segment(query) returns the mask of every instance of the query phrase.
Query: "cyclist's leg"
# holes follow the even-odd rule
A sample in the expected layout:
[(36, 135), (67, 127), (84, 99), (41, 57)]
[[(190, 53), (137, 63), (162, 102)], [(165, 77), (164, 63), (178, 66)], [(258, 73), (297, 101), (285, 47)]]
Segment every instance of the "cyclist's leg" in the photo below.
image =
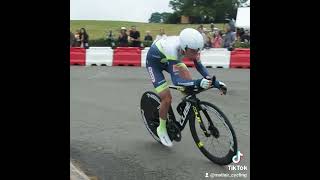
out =
[(161, 101), (159, 112), (159, 117), (164, 120), (167, 120), (167, 115), (172, 101), (172, 97), (169, 89), (166, 89), (162, 91), (163, 92), (158, 93), (160, 97)]
[(167, 114), (169, 110), (171, 104), (172, 98), (170, 91), (168, 87), (168, 83), (167, 83), (163, 74), (160, 66), (152, 66), (149, 62), (148, 68), (148, 72), (151, 78), (153, 84), (155, 88), (156, 93), (160, 96), (161, 101), (160, 105), (159, 116), (161, 119), (166, 120), (167, 118)]
[(160, 54), (156, 47), (157, 46), (151, 46), (150, 50), (148, 52), (146, 62), (146, 66), (151, 79), (153, 84), (155, 88), (156, 93), (160, 96), (161, 101), (160, 106), (159, 115), (161, 119), (166, 120), (167, 118), (167, 114), (169, 110), (171, 103), (172, 97), (168, 87), (168, 83), (167, 83), (163, 74), (162, 71), (167, 69), (167, 65), (163, 63), (160, 62), (161, 60)]
[(160, 139), (162, 143), (163, 144), (167, 146), (172, 146), (172, 143), (167, 133), (166, 127), (167, 117), (168, 112), (171, 104), (171, 101), (172, 97), (168, 87), (168, 85), (162, 72), (164, 70), (164, 66), (160, 63), (160, 60), (154, 59), (150, 56), (148, 57), (147, 55), (147, 68), (153, 84), (155, 88), (156, 93), (159, 94), (161, 100), (160, 105), (159, 113), (160, 121), (159, 127), (157, 128), (157, 132)]
[(160, 123), (158, 127), (157, 128), (157, 133), (162, 143), (163, 144), (170, 147), (172, 146), (172, 143), (167, 132), (166, 124), (167, 122), (167, 115), (169, 110), (171, 106), (172, 98), (169, 88), (166, 88), (158, 92), (161, 100), (159, 112), (159, 121)]

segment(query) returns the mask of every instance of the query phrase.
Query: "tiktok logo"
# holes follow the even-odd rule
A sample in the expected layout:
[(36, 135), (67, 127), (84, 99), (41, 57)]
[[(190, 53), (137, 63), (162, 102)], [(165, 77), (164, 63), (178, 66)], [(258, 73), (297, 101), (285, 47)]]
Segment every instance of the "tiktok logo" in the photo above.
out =
[(232, 161), (235, 163), (239, 163), (241, 159), (241, 155), (242, 157), (243, 155), (239, 150), (236, 155), (232, 158)]
[(209, 172), (208, 174), (207, 172), (205, 177), (209, 177)]

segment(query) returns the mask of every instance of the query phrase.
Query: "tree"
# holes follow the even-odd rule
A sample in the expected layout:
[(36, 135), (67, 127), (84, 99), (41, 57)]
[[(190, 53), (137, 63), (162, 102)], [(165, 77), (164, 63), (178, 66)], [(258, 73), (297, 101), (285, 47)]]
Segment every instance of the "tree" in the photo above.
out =
[(180, 22), (180, 17), (177, 13), (173, 13), (163, 12), (164, 13), (155, 12), (154, 14), (153, 12), (149, 20), (150, 23), (161, 23), (176, 24)]
[(162, 22), (168, 22), (168, 18), (173, 14), (171, 13), (163, 12), (161, 15)]
[(162, 19), (162, 15), (158, 12), (154, 12), (156, 13), (152, 13), (150, 19), (149, 18), (149, 23), (160, 23)]
[(165, 22), (164, 20), (164, 23), (171, 24), (176, 24), (180, 22), (180, 17), (175, 11), (174, 13), (170, 13), (170, 14), (166, 20)]
[(174, 11), (180, 15), (186, 15), (192, 17), (192, 19), (200, 19), (204, 20), (196, 23), (202, 23), (208, 21), (208, 19), (214, 19), (219, 22), (224, 21), (226, 13), (227, 15), (228, 13), (230, 18), (234, 18), (236, 17), (237, 9), (240, 5), (240, 4), (244, 4), (247, 0), (170, 0), (169, 5)]

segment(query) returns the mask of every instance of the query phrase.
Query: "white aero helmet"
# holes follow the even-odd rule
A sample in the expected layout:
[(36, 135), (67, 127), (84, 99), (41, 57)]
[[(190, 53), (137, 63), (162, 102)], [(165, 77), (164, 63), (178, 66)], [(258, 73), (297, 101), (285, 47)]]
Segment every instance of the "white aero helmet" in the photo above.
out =
[(187, 28), (181, 31), (179, 36), (180, 42), (180, 46), (182, 50), (186, 50), (188, 48), (196, 50), (200, 50), (203, 48), (204, 44), (203, 36), (200, 33), (200, 32), (192, 28)]

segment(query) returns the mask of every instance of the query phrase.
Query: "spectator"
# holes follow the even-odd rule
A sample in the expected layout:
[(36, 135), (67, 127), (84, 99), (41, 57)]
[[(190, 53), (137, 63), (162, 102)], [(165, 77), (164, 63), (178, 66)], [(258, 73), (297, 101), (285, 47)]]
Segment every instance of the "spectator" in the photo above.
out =
[(240, 28), (239, 36), (239, 40), (245, 33), (244, 28)]
[(241, 29), (240, 28), (236, 28), (236, 35), (237, 39), (241, 39), (240, 38)]
[(210, 48), (211, 46), (211, 40), (209, 32), (210, 31), (205, 28), (203, 28), (203, 32), (204, 42), (204, 48)]
[(219, 32), (219, 29), (215, 27), (212, 29), (214, 30), (210, 29), (213, 30), (209, 32), (211, 38), (212, 37), (215, 38), (212, 36), (216, 36), (214, 35)]
[(204, 31), (203, 30), (203, 27), (202, 29), (200, 25), (197, 29), (200, 33), (201, 35)]
[(211, 32), (215, 33), (214, 32), (214, 25), (215, 24), (211, 23), (210, 28), (211, 28)]
[(70, 47), (73, 47), (75, 39), (75, 35), (70, 31)]
[(81, 45), (80, 35), (80, 31), (78, 30), (76, 30), (74, 37), (74, 42), (73, 47), (80, 47)]
[(81, 46), (79, 47), (82, 47), (86, 49), (90, 48), (89, 47), (88, 41), (89, 43), (89, 37), (85, 29), (83, 28), (81, 28), (80, 31), (80, 36)]
[(144, 41), (153, 41), (153, 39), (151, 35), (150, 36), (150, 31), (146, 31), (147, 35), (145, 36)]
[(146, 46), (150, 46), (152, 44), (153, 40), (152, 36), (150, 35), (150, 31), (146, 31), (147, 34), (144, 39), (145, 45)]
[(230, 29), (232, 32), (236, 32), (235, 24), (235, 20), (233, 19), (231, 20), (230, 20), (228, 24), (230, 28)]
[(129, 35), (129, 39), (131, 43), (132, 41), (132, 47), (141, 47), (140, 34), (140, 32), (136, 30), (136, 27), (135, 26), (131, 26), (131, 30)]
[(200, 26), (199, 24), (198, 30), (199, 32), (203, 32), (204, 28), (202, 24)]
[(214, 34), (214, 38), (212, 40), (212, 47), (215, 48), (221, 48), (222, 46), (222, 41), (223, 41), (222, 37), (222, 33), (220, 30), (219, 32), (217, 32)]
[(160, 34), (156, 36), (156, 40), (154, 41), (156, 41), (160, 39), (165, 38), (167, 37), (165, 33), (163, 28), (160, 29)]
[(240, 41), (243, 42), (250, 42), (250, 34), (249, 30), (245, 30), (245, 31), (241, 37), (240, 36)]
[(203, 26), (201, 25), (196, 29), (199, 31), (203, 38), (204, 44), (204, 48), (207, 48), (208, 47), (208, 43), (206, 42), (208, 42), (208, 38), (204, 31), (207, 29), (203, 28)]
[(108, 46), (111, 47), (109, 46), (114, 47), (115, 46), (115, 42), (113, 41), (115, 41), (111, 30), (110, 30), (108, 35), (106, 39), (106, 42), (107, 46)]
[(122, 47), (128, 47), (128, 36), (126, 30), (126, 28), (125, 27), (121, 27), (120, 34), (118, 38), (119, 45), (117, 46)]
[(236, 40), (236, 36), (235, 32), (232, 31), (230, 26), (231, 25), (227, 24), (226, 23), (225, 28), (226, 33), (224, 38), (223, 45), (224, 48), (228, 48), (229, 50), (233, 50), (232, 49), (234, 45)]

